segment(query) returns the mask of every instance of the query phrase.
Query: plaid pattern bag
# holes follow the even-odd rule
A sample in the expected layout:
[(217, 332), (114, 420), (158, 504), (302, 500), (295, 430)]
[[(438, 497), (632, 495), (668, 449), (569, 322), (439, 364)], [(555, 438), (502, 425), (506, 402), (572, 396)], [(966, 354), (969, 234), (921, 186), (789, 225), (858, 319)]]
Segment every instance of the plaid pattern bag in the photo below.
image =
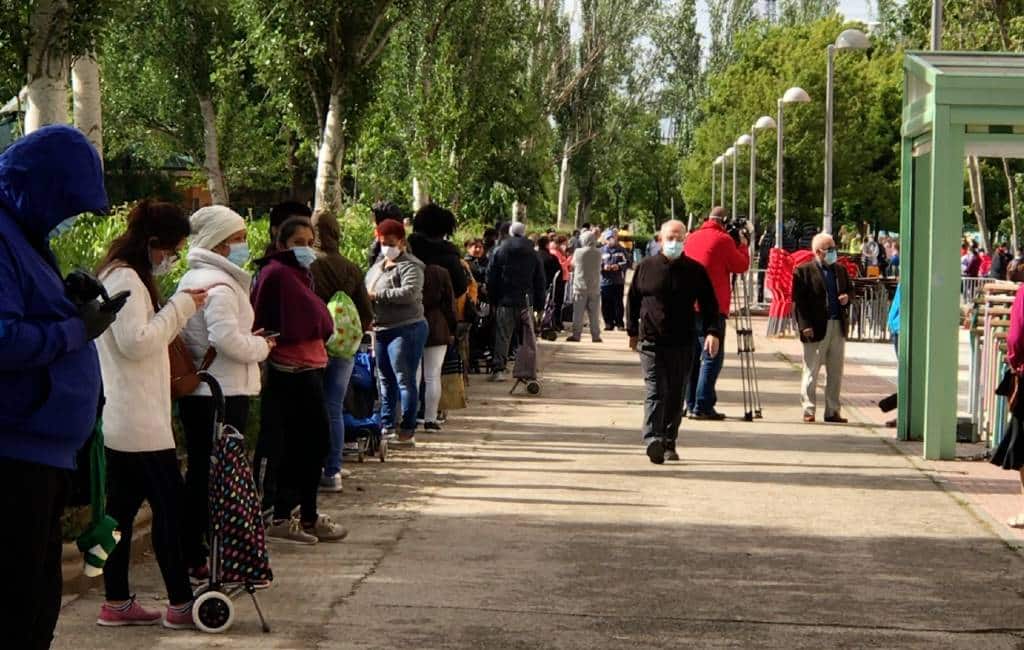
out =
[(261, 504), (252, 475), (242, 436), (231, 427), (225, 427), (223, 433), (217, 439), (212, 460), (210, 484), (211, 532), (217, 542), (212, 559), (219, 562), (220, 581), (224, 583), (252, 583), (273, 579), (267, 550)]

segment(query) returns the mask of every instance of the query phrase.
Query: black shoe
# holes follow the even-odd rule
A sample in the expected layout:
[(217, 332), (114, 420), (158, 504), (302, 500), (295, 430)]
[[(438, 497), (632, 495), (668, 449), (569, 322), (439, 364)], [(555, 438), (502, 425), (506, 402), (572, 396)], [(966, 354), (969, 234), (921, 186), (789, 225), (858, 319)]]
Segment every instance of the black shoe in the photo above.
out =
[(701, 420), (718, 421), (725, 420), (727, 416), (723, 414), (716, 411), (713, 411), (709, 413), (692, 413), (689, 417), (696, 420)]
[(664, 444), (661, 438), (653, 438), (648, 444), (646, 448), (646, 452), (651, 462), (655, 464), (663, 464), (665, 459), (665, 451)]
[(680, 457), (674, 448), (667, 448), (664, 453), (664, 461), (679, 461)]
[(596, 338), (591, 341), (594, 343), (603, 343), (603, 339), (601, 338)]
[(606, 327), (605, 326), (604, 331), (614, 331), (615, 328), (613, 327)]
[(424, 431), (441, 432), (442, 428), (440, 424), (436, 422), (427, 422), (423, 425)]
[(565, 342), (580, 342), (580, 338), (576, 336), (570, 336), (565, 339)]

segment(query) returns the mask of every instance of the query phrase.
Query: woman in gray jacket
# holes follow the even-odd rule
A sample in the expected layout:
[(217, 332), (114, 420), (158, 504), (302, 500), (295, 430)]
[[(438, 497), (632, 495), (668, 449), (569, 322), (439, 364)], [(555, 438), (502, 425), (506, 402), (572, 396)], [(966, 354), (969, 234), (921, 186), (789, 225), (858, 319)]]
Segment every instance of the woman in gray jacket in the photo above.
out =
[(377, 234), (381, 247), (381, 256), (367, 273), (365, 284), (374, 308), (375, 355), (382, 386), (381, 403), (381, 423), (390, 434), (398, 425), (398, 446), (413, 446), (419, 395), (416, 372), (421, 362), (428, 333), (423, 304), (424, 264), (408, 251), (404, 227), (400, 222), (388, 219), (377, 225)]

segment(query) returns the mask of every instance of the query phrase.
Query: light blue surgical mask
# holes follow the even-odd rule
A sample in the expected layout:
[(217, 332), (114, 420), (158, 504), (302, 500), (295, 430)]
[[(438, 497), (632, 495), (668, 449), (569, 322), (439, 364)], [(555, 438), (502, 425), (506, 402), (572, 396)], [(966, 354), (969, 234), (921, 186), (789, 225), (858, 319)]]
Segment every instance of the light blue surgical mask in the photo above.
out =
[(55, 226), (50, 232), (48, 238), (52, 240), (62, 235), (71, 229), (79, 217), (79, 215), (75, 215), (64, 220)]
[(308, 269), (316, 259), (316, 253), (311, 247), (305, 246), (299, 246), (291, 249), (300, 265)]
[(835, 249), (831, 249), (826, 251), (825, 258), (825, 264), (832, 265), (836, 263), (838, 259), (838, 254)]
[(678, 240), (670, 240), (664, 242), (662, 246), (662, 253), (668, 258), (673, 260), (679, 258), (683, 251), (683, 242)]
[(236, 266), (241, 267), (250, 259), (250, 250), (248, 245), (245, 241), (236, 243), (230, 244), (227, 259)]

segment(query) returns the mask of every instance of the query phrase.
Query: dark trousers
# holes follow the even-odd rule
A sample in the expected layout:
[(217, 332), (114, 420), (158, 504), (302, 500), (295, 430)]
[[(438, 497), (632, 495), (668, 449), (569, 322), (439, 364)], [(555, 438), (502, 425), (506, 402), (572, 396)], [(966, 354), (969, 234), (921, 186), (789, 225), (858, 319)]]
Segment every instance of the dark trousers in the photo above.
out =
[(167, 591), (170, 604), (181, 605), (193, 599), (182, 547), (181, 531), (184, 488), (175, 449), (150, 452), (120, 452), (108, 448), (106, 452), (107, 490), (107, 513), (118, 522), (122, 537), (105, 564), (104, 571), (106, 598), (110, 601), (123, 601), (131, 597), (128, 578), (134, 520), (143, 502), (148, 501), (152, 511), (152, 544)]
[(492, 371), (505, 371), (514, 334), (520, 321), (520, 314), (525, 307), (508, 306), (500, 305), (495, 311), (495, 331), (494, 348), (492, 354)]
[(613, 284), (601, 286), (601, 304), (603, 317), (605, 328), (609, 330), (618, 327), (625, 327), (624, 320), (624, 285)]
[(683, 414), (683, 407), (694, 349), (688, 345), (671, 346), (657, 346), (650, 344), (643, 344), (640, 349), (640, 359), (644, 377), (646, 393), (644, 405), (644, 420), (642, 430), (644, 441), (648, 442), (655, 438), (665, 439), (667, 448), (674, 448)]
[(329, 424), (323, 392), (323, 370), (319, 369), (300, 372), (284, 372), (269, 365), (261, 396), (261, 428), (254, 461), (257, 485), (261, 491), (264, 513), (276, 520), (290, 519), (292, 508), (299, 504), (303, 523), (314, 523), (317, 518), (317, 496), (324, 460), (329, 448)]
[(554, 301), (554, 312), (555, 316), (552, 323), (555, 330), (560, 332), (564, 330), (563, 312), (564, 308), (566, 288), (566, 281), (561, 278), (559, 273), (559, 277), (555, 279)]
[(60, 610), (62, 586), (61, 556), (62, 552), (61, 516), (68, 497), (70, 478), (66, 470), (12, 459), (0, 458), (0, 503), (10, 524), (5, 534), (0, 537), (0, 556), (7, 558), (0, 602), (0, 623), (3, 627), (3, 647), (37, 650), (49, 648)]
[[(191, 569), (205, 565), (208, 555), (207, 543), (209, 523), (209, 479), (213, 437), (215, 433), (215, 405), (212, 396), (190, 396), (178, 400), (179, 415), (185, 437), (188, 461), (185, 479), (185, 501), (182, 537), (186, 562)], [(244, 435), (248, 418), (250, 401), (248, 396), (231, 396), (226, 398), (226, 411), (225, 422)]]
[(714, 413), (717, 402), (716, 384), (724, 363), (725, 347), (726, 321), (724, 317), (719, 317), (718, 325), (721, 333), (719, 344), (718, 354), (714, 357), (708, 356), (704, 349), (705, 340), (702, 319), (698, 313), (696, 320), (697, 333), (695, 337), (694, 352), (694, 358), (687, 393), (687, 408), (691, 413), (704, 414)]

